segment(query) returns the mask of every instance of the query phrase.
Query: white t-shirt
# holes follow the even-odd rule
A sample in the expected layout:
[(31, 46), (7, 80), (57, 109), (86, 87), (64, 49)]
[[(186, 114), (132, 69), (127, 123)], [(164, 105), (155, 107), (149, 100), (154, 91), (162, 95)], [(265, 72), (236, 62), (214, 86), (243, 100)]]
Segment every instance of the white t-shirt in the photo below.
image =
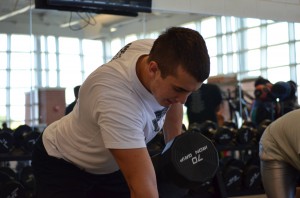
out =
[(294, 110), (284, 115), (273, 122), (267, 127), (262, 136), (260, 142), (260, 158), (263, 160), (275, 160), (284, 161), (288, 163), (300, 171), (300, 109), (297, 110)]
[(100, 174), (105, 174), (117, 171), (119, 168), (108, 148), (122, 149), (139, 148), (146, 147), (146, 142), (150, 141), (162, 127), (165, 119), (167, 108), (160, 106), (151, 93), (149, 93), (141, 83), (136, 74), (136, 62), (141, 55), (149, 54), (151, 48), (154, 40), (150, 39), (143, 39), (127, 45), (109, 62), (98, 68), (85, 80), (80, 89), (78, 102), (71, 113), (48, 126), (44, 132), (43, 137), (43, 142), (49, 155), (59, 158), (62, 158), (91, 173)]

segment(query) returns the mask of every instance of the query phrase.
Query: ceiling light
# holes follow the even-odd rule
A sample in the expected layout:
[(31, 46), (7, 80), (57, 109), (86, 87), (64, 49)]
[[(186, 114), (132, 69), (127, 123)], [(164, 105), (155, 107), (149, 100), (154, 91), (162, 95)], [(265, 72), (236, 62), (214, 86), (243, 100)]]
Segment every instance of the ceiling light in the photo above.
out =
[(0, 21), (2, 21), (8, 18), (12, 17), (16, 15), (21, 14), (29, 10), (34, 8), (34, 5), (31, 5), (27, 6), (21, 9), (17, 10), (16, 10), (5, 15), (0, 16)]

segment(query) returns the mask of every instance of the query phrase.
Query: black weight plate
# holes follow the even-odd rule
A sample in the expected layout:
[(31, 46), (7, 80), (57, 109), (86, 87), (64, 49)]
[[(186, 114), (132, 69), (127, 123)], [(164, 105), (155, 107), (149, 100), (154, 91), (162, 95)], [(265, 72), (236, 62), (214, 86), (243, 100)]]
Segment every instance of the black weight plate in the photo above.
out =
[(218, 168), (219, 164), (219, 158), (218, 153), (212, 142), (206, 137), (200, 133), (194, 132), (187, 132), (175, 138), (175, 139), (173, 144), (171, 148), (171, 160), (174, 167), (177, 173), (189, 181), (194, 182), (199, 182), (203, 183), (213, 178)]

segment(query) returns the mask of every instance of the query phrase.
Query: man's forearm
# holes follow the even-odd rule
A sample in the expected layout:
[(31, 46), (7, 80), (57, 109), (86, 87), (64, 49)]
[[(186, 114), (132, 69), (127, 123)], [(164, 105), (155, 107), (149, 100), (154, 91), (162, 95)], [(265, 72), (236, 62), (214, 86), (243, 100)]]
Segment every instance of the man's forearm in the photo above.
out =
[(171, 106), (166, 115), (165, 123), (163, 128), (164, 130), (164, 138), (166, 143), (174, 138), (178, 135), (182, 133), (182, 128), (183, 110), (183, 105), (179, 103), (176, 103)]

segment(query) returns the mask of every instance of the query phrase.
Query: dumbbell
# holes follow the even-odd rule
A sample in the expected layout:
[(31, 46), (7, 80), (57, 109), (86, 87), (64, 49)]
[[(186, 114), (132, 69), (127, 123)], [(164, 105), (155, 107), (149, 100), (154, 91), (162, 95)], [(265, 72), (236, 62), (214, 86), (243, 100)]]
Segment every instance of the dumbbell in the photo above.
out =
[(34, 193), (35, 195), (36, 184), (35, 175), (34, 177), (33, 168), (30, 166), (26, 166), (22, 168), (19, 173), (19, 179), (20, 183), (24, 186), (27, 197), (33, 197)]
[(243, 161), (229, 156), (230, 157), (226, 157), (222, 158), (220, 163), (223, 180), (226, 189), (229, 193), (231, 191), (236, 192), (242, 189), (242, 180), (244, 163)]
[(210, 120), (206, 120), (205, 122), (201, 123), (199, 123), (195, 122), (190, 125), (189, 126), (189, 130), (192, 131), (199, 132), (203, 134), (205, 136), (212, 140), (213, 140), (217, 129), (218, 128), (216, 123)]
[(214, 138), (215, 142), (220, 145), (227, 145), (232, 144), (235, 137), (236, 129), (232, 127), (224, 125), (223, 124), (220, 128), (219, 126), (215, 133)]
[(168, 142), (162, 152), (151, 157), (158, 179), (161, 178), (166, 178), (178, 186), (184, 188), (191, 188), (202, 184), (212, 179), (215, 175), (218, 168), (219, 162), (219, 158), (218, 153), (213, 143), (206, 137), (200, 133), (188, 130), (188, 131), (176, 137), (172, 140)]
[(245, 189), (252, 190), (256, 190), (261, 189), (262, 185), (260, 169), (260, 165), (259, 158), (258, 156), (249, 156), (247, 160), (245, 160), (245, 165), (243, 169), (243, 187), (244, 185)]
[(28, 152), (32, 152), (34, 144), (35, 144), (41, 133), (36, 131), (33, 131), (31, 127), (25, 124), (26, 125), (21, 125), (16, 128), (14, 132), (14, 136), (15, 144), (16, 148), (21, 148), (23, 151)]
[(243, 145), (247, 145), (253, 143), (254, 139), (256, 136), (256, 128), (254, 123), (250, 121), (244, 121), (241, 127), (239, 128), (238, 129), (236, 133), (236, 138), (235, 138), (237, 143)]
[(0, 131), (0, 153), (8, 153), (12, 151), (14, 147), (14, 138), (12, 134), (6, 131)]
[(10, 173), (5, 172), (5, 170), (1, 170), (3, 171), (0, 171), (0, 196), (1, 198), (3, 197), (7, 198), (11, 197), (18, 198), (22, 198), (26, 197), (24, 188), (21, 184), (21, 183), (15, 180), (16, 179), (12, 177), (8, 174)]

